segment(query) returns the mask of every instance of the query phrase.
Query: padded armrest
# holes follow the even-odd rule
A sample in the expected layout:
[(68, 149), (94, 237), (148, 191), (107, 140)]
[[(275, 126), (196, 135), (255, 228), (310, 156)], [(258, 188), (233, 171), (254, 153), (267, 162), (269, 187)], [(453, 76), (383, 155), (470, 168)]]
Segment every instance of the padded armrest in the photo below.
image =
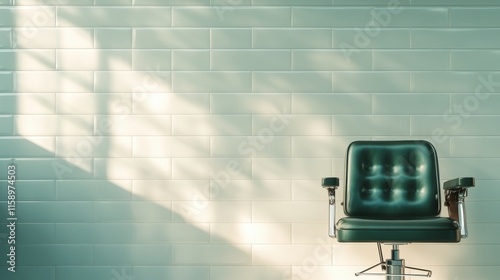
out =
[(474, 187), (475, 185), (475, 181), (474, 177), (459, 177), (461, 178), (456, 178), (445, 182), (443, 186), (444, 191), (445, 190), (452, 190), (461, 188), (465, 188)]
[(324, 188), (328, 188), (335, 187), (335, 188), (339, 186), (339, 178), (337, 177), (324, 177), (326, 178), (322, 178), (322, 185)]

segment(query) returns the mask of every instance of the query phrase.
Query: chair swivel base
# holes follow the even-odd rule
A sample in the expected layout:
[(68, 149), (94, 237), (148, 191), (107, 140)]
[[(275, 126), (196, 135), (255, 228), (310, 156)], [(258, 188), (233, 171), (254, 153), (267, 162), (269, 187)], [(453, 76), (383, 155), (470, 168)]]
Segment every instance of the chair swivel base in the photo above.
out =
[[(365, 275), (368, 276), (378, 276), (385, 275), (387, 280), (405, 280), (405, 276), (431, 277), (432, 271), (424, 269), (406, 266), (404, 259), (399, 259), (399, 245), (393, 245), (391, 252), (391, 259), (383, 260), (382, 252), (380, 243), (377, 243), (378, 247), (379, 254), (381, 262), (355, 274), (357, 276)], [(425, 272), (425, 274), (405, 273), (405, 268)], [(383, 271), (387, 271), (384, 273), (370, 273), (369, 271), (377, 267), (380, 266)]]

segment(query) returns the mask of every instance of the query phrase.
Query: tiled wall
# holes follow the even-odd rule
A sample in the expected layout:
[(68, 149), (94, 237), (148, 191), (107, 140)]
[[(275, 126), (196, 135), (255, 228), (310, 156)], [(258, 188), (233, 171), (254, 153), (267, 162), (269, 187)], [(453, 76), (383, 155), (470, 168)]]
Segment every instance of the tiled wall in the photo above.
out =
[(500, 3), (496, 0), (369, 0), (0, 0), (0, 179), (7, 179), (7, 166), (14, 161), (17, 169), (16, 273), (7, 272), (7, 181), (0, 182), (0, 278), (31, 280), (129, 279), (222, 280), (288, 279), (293, 280), (355, 279), (353, 273), (379, 261), (374, 244), (341, 244), (327, 238), (327, 198), (319, 179), (325, 176), (342, 176), (346, 144), (356, 139), (427, 139), (436, 145), (439, 154), (442, 181), (458, 176), (476, 176), (478, 185), (467, 198), (471, 237), (458, 244), (408, 245), (401, 250), (407, 264), (434, 269), (434, 279), (497, 279), (500, 223), (498, 212), (500, 193)]

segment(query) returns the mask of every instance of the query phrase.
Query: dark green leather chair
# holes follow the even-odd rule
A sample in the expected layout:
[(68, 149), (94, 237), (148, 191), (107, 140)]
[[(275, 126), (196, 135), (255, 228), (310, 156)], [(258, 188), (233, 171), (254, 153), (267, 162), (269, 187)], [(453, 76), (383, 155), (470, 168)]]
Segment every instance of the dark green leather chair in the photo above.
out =
[[(441, 205), (441, 195), (437, 154), (434, 147), (427, 141), (357, 141), (350, 144), (347, 150), (345, 170), (345, 186), (343, 206), (346, 217), (335, 221), (335, 191), (339, 184), (339, 178), (333, 177), (323, 178), (322, 186), (328, 190), (329, 198), (329, 237), (336, 237), (339, 242), (377, 242), (381, 262), (355, 275), (386, 275), (387, 279), (402, 280), (406, 276), (431, 276), (431, 271), (423, 269), (405, 266), (404, 260), (399, 258), (399, 245), (411, 243), (458, 242), (467, 235), (464, 200), (467, 195), (467, 189), (474, 186), (474, 178), (470, 177), (457, 178), (444, 183), (445, 201), (450, 217), (440, 217)], [(384, 261), (381, 249), (381, 243), (392, 245), (391, 258)], [(412, 274), (405, 273), (405, 267), (420, 272)], [(383, 270), (379, 273), (369, 273), (378, 266)]]

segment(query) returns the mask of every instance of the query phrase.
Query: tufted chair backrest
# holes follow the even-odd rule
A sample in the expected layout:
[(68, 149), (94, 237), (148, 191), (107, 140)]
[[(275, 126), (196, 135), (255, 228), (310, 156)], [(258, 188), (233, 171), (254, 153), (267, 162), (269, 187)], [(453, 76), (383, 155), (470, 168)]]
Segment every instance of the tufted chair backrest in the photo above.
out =
[(369, 219), (414, 219), (438, 216), (440, 212), (440, 188), (437, 155), (434, 147), (427, 141), (358, 141), (351, 143), (347, 150), (346, 167), (346, 185), (344, 205), (344, 211), (347, 216)]

